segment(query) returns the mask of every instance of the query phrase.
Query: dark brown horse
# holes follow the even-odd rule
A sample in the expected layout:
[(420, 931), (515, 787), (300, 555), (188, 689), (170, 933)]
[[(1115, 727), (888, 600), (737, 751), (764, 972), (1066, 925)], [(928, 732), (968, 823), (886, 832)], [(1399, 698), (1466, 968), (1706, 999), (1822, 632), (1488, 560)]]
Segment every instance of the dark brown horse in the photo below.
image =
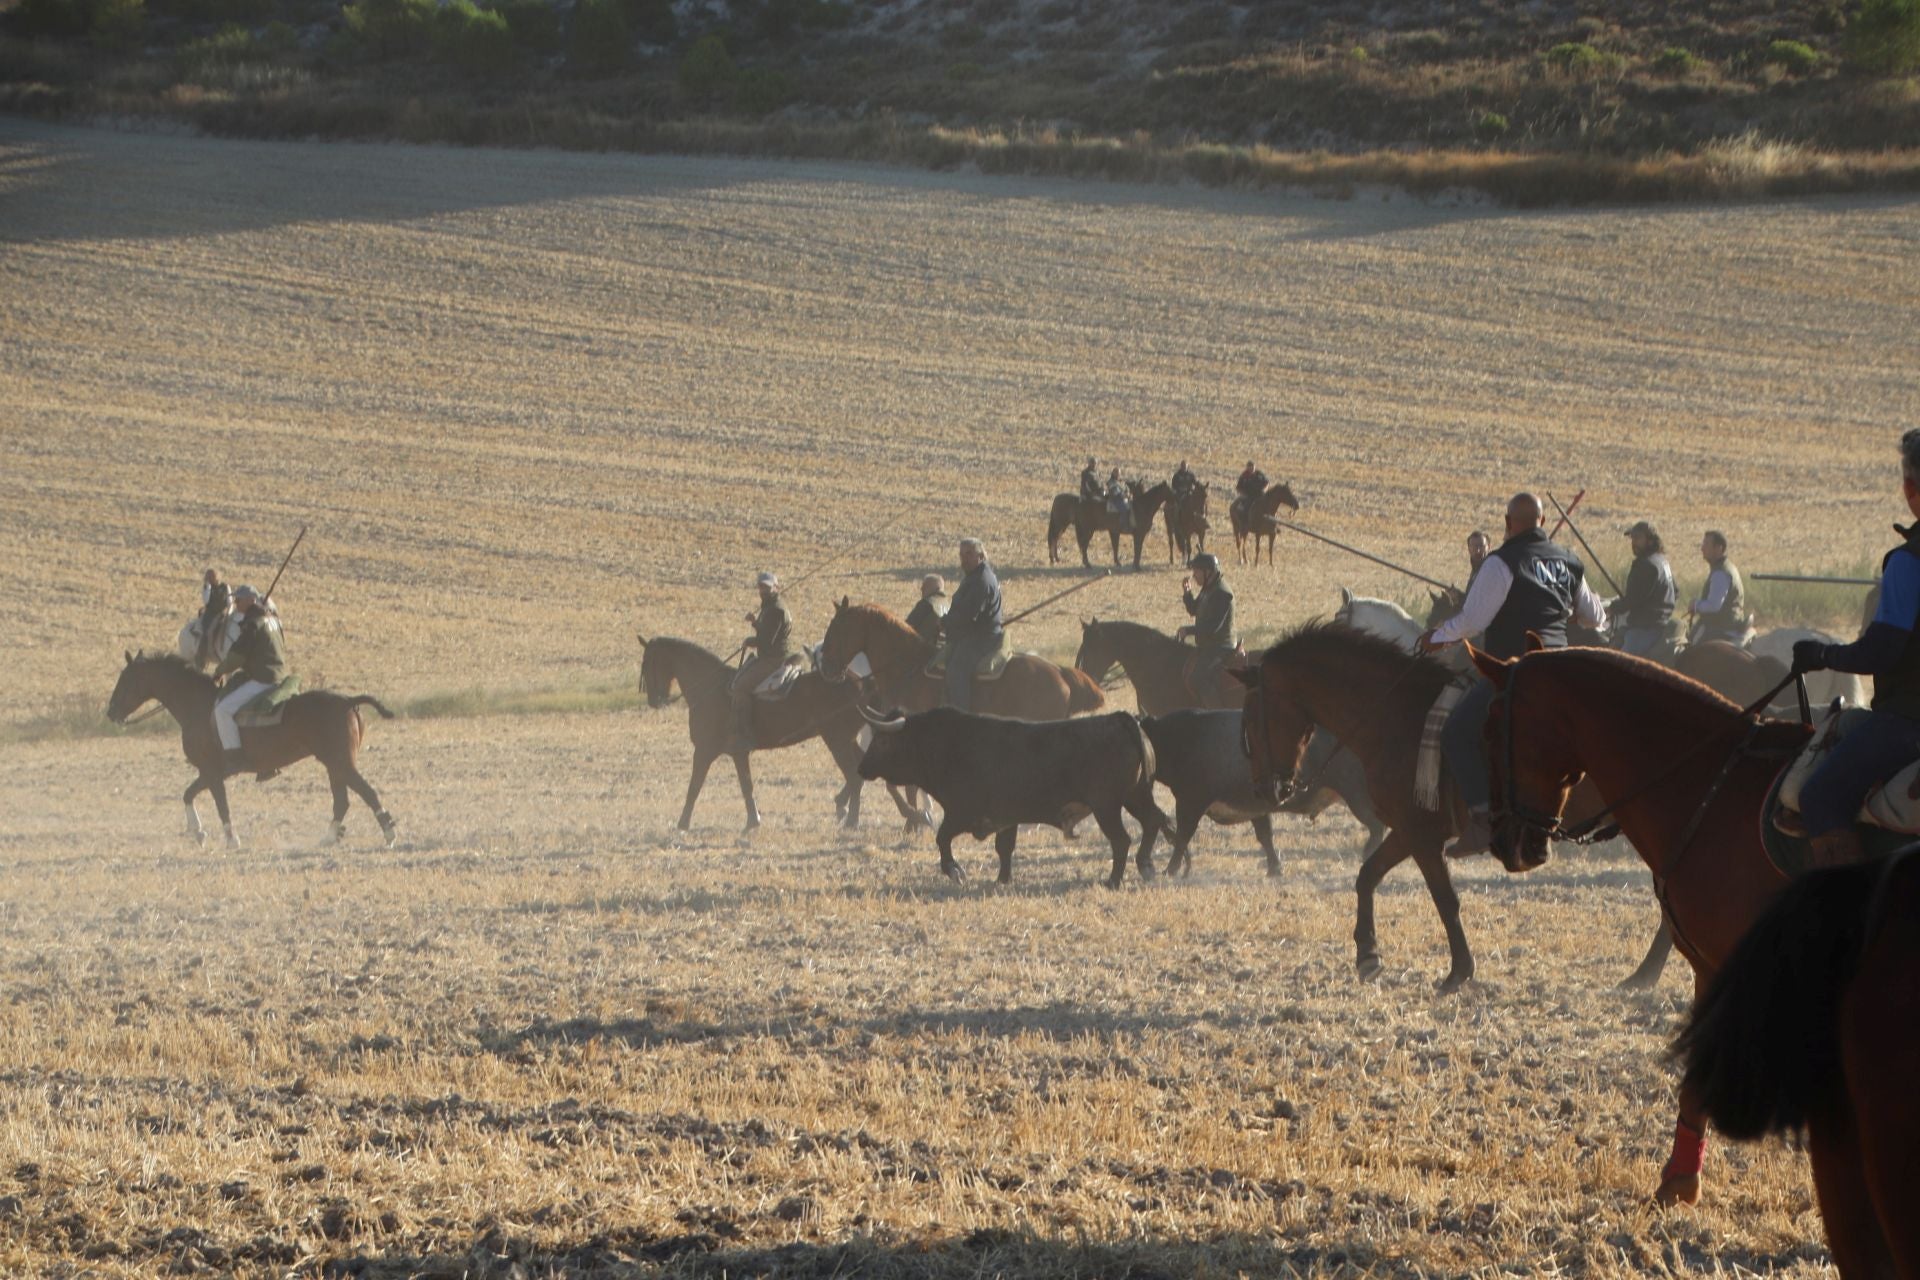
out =
[(1205, 551), (1206, 534), (1211, 530), (1208, 518), (1209, 485), (1196, 481), (1183, 502), (1177, 502), (1169, 498), (1165, 522), (1170, 563), (1188, 564), (1193, 557)]
[(1102, 681), (1117, 664), (1133, 685), (1139, 711), (1155, 717), (1185, 708), (1226, 709), (1244, 704), (1244, 687), (1222, 669), (1211, 687), (1195, 691), (1190, 680), (1197, 649), (1141, 623), (1091, 620), (1082, 623), (1082, 642), (1073, 665), (1096, 681)]
[(1253, 564), (1258, 565), (1261, 538), (1266, 539), (1268, 563), (1273, 564), (1273, 546), (1278, 533), (1277, 511), (1283, 505), (1296, 515), (1299, 509), (1299, 503), (1287, 482), (1270, 486), (1250, 505), (1238, 500), (1230, 506), (1230, 516), (1236, 549), (1241, 563), (1246, 563), (1246, 542), (1251, 538), (1253, 545)]
[[(930, 709), (944, 702), (944, 681), (925, 672), (934, 647), (889, 612), (874, 604), (853, 605), (845, 597), (838, 603), (820, 647), (820, 670), (830, 678), (839, 678), (858, 655), (864, 653), (871, 668), (877, 704), (912, 713)], [(995, 680), (975, 682), (974, 712), (1032, 720), (1053, 720), (1102, 709), (1106, 699), (1098, 684), (1078, 669), (1063, 667), (1033, 655), (1016, 654), (1008, 658), (1004, 672)]]
[(1694, 1011), (1676, 1047), (1688, 1058), (1683, 1091), (1695, 1097), (1717, 1129), (1737, 1140), (1804, 1131), (1833, 1261), (1844, 1280), (1920, 1276), (1920, 928), (1920, 845), (1889, 859), (1803, 875), (1784, 891), (1746, 935)]
[(1090, 567), (1089, 548), (1092, 538), (1102, 531), (1109, 536), (1113, 564), (1121, 564), (1119, 546), (1122, 535), (1130, 535), (1133, 543), (1132, 567), (1140, 568), (1144, 542), (1150, 533), (1154, 519), (1171, 494), (1169, 483), (1161, 482), (1149, 488), (1137, 480), (1126, 482), (1130, 497), (1130, 507), (1125, 514), (1113, 513), (1102, 499), (1083, 499), (1074, 493), (1057, 494), (1050, 508), (1048, 543), (1050, 563), (1059, 563), (1058, 542), (1070, 525), (1074, 529), (1083, 564)]
[[(1526, 871), (1544, 863), (1570, 791), (1583, 777), (1592, 781), (1624, 835), (1648, 865), (1676, 946), (1695, 969), (1696, 995), (1704, 991), (1743, 935), (1786, 882), (1761, 844), (1762, 810), (1774, 778), (1812, 733), (1806, 724), (1747, 718), (1735, 704), (1696, 681), (1644, 660), (1604, 649), (1571, 648), (1534, 652), (1509, 663), (1475, 652), (1474, 661), (1500, 691), (1486, 729), (1492, 777), (1493, 852), (1510, 871)], [(1706, 1118), (1697, 1094), (1683, 1087), (1673, 1149), (1656, 1196), (1663, 1203), (1698, 1200)]]
[(1416, 758), (1425, 716), (1453, 673), (1430, 657), (1409, 654), (1387, 639), (1339, 625), (1315, 622), (1295, 630), (1269, 648), (1258, 666), (1235, 674), (1249, 688), (1244, 701), (1244, 730), (1254, 781), (1280, 798), (1313, 783), (1300, 775), (1308, 743), (1316, 726), (1327, 730), (1363, 765), (1374, 809), (1392, 830), (1363, 863), (1357, 877), (1356, 966), (1362, 978), (1374, 978), (1383, 967), (1374, 924), (1374, 894), (1385, 873), (1410, 857), (1418, 864), (1447, 934), (1452, 964), (1439, 989), (1453, 992), (1473, 975), (1474, 962), (1460, 922), (1459, 903), (1442, 850), (1456, 824), (1450, 811), (1426, 811), (1416, 801), (1414, 783)]
[[(1741, 706), (1749, 705), (1771, 689), (1777, 689), (1788, 673), (1786, 665), (1774, 658), (1757, 654), (1725, 641), (1711, 640), (1683, 646), (1671, 662), (1672, 669), (1707, 686)], [(1784, 713), (1793, 697), (1790, 691), (1775, 701), (1775, 707)]]
[(833, 682), (812, 671), (799, 676), (785, 699), (755, 702), (753, 713), (754, 740), (749, 752), (731, 753), (732, 728), (730, 686), (736, 671), (720, 657), (691, 642), (670, 637), (639, 638), (644, 652), (639, 685), (650, 707), (658, 709), (671, 703), (673, 686), (678, 683), (687, 703), (689, 734), (694, 751), (691, 774), (677, 829), (687, 830), (710, 767), (720, 756), (732, 754), (751, 832), (762, 823), (754, 798), (749, 756), (752, 750), (779, 749), (820, 736), (843, 775), (843, 787), (835, 798), (836, 810), (847, 828), (858, 827), (862, 781), (857, 772), (861, 751), (856, 739), (863, 725), (855, 700), (857, 691), (852, 682)]
[[(312, 756), (327, 769), (334, 804), (328, 839), (337, 840), (343, 835), (349, 789), (372, 810), (390, 847), (395, 839), (395, 819), (383, 808), (376, 792), (357, 769), (356, 758), (365, 730), (358, 707), (370, 706), (385, 720), (394, 715), (371, 695), (346, 696), (328, 691), (300, 693), (285, 703), (279, 724), (240, 730), (247, 770), (267, 775)], [(180, 725), (184, 755), (198, 773), (183, 795), (189, 833), (203, 843), (207, 837), (194, 805), (201, 791), (211, 791), (230, 848), (239, 847), (228, 804), (224, 755), (213, 721), (216, 687), (213, 679), (176, 654), (128, 654), (105, 714), (116, 723), (122, 723), (148, 701), (159, 701)]]

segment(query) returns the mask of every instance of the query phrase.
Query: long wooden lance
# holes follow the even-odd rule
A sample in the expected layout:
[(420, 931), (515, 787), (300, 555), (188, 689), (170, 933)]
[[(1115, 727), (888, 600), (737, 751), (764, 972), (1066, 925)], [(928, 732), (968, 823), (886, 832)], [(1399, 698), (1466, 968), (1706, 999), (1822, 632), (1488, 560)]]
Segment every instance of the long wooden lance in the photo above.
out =
[[(858, 549), (891, 530), (905, 516), (898, 513), (895, 518), (860, 542), (850, 543), (813, 566), (790, 582), (782, 585), (782, 593), (793, 590), (826, 569), (841, 561)], [(744, 641), (724, 660), (728, 666), (744, 654), (748, 643)]]
[(1563, 507), (1549, 490), (1547, 496), (1561, 515), (1562, 520), (1587, 553), (1590, 560), (1605, 578), (1617, 597), (1625, 594), (1570, 517), (1570, 508)]
[(1825, 576), (1813, 576), (1789, 574), (1754, 573), (1747, 575), (1751, 580), (1837, 585), (1874, 586), (1880, 584), (1878, 579), (1868, 578)]
[(293, 544), (268, 587), (261, 597), (263, 602), (270, 600), (274, 589), (281, 578), (302, 541), (307, 531), (307, 527), (304, 523), (300, 529)]
[(1110, 569), (1099, 575), (1092, 577), (1054, 594), (1013, 616), (1003, 620), (1002, 626), (1009, 626), (1070, 595), (1106, 580), (1112, 576)]
[(1457, 596), (1461, 594), (1460, 589), (1450, 584), (1427, 576), (1344, 543), (1294, 524), (1274, 518), (1276, 526), (1293, 531), (1430, 585), (1452, 592)]
[(1562, 526), (1568, 523), (1572, 512), (1577, 509), (1584, 498), (1586, 491), (1583, 487), (1568, 505), (1562, 515), (1548, 535), (1549, 539), (1556, 538)]

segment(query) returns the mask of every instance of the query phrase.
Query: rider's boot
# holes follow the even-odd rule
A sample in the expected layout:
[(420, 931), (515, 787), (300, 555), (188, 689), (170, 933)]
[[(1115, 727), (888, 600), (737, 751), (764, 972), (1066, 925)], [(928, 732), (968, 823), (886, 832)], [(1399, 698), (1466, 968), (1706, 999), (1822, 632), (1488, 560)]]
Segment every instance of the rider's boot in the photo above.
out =
[(223, 767), (225, 776), (231, 776), (246, 771), (246, 753), (244, 748), (233, 748), (223, 750)]
[(1445, 845), (1444, 852), (1447, 857), (1462, 857), (1488, 852), (1491, 846), (1491, 838), (1489, 808), (1485, 806), (1476, 806), (1469, 810), (1465, 829)]
[(1864, 856), (1860, 835), (1855, 827), (1851, 824), (1811, 837), (1812, 866), (1817, 870), (1845, 866), (1862, 860)]

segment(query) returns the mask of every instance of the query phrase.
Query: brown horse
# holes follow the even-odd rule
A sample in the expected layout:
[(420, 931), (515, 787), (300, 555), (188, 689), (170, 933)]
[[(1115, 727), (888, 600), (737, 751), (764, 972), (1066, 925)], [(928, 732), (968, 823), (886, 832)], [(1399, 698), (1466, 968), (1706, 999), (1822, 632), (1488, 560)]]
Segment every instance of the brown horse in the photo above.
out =
[(1165, 521), (1170, 563), (1188, 564), (1193, 557), (1205, 551), (1205, 538), (1211, 527), (1208, 519), (1209, 485), (1196, 481), (1183, 504), (1169, 499)]
[[(1707, 686), (1741, 706), (1749, 705), (1770, 690), (1777, 689), (1788, 674), (1788, 667), (1777, 659), (1757, 654), (1725, 641), (1713, 640), (1686, 645), (1680, 649), (1671, 663), (1672, 669)], [(1789, 709), (1786, 702), (1776, 699), (1774, 707), (1784, 713)], [(1792, 694), (1783, 695), (1790, 702)]]
[(1185, 708), (1222, 709), (1238, 707), (1244, 703), (1244, 688), (1223, 669), (1212, 687), (1195, 691), (1190, 680), (1197, 649), (1150, 627), (1132, 622), (1091, 620), (1082, 623), (1082, 642), (1073, 665), (1096, 681), (1102, 681), (1117, 664), (1134, 686), (1138, 708), (1144, 714), (1159, 716)]
[(1313, 622), (1293, 631), (1267, 650), (1258, 667), (1234, 673), (1248, 688), (1243, 711), (1244, 734), (1254, 779), (1278, 800), (1313, 783), (1300, 777), (1308, 743), (1316, 726), (1326, 729), (1363, 765), (1375, 810), (1392, 830), (1362, 864), (1357, 880), (1356, 967), (1363, 979), (1377, 976), (1383, 966), (1374, 925), (1374, 894), (1385, 873), (1410, 857), (1418, 864), (1448, 937), (1452, 966), (1439, 989), (1453, 992), (1473, 975), (1474, 962), (1460, 922), (1459, 903), (1442, 850), (1455, 825), (1452, 813), (1426, 811), (1416, 801), (1414, 783), (1416, 756), (1426, 714), (1453, 673), (1433, 658), (1407, 653), (1387, 639), (1337, 624)]
[(751, 832), (762, 824), (754, 797), (749, 757), (751, 750), (775, 750), (820, 736), (843, 775), (843, 787), (835, 796), (836, 811), (847, 828), (858, 827), (862, 782), (857, 771), (861, 751), (856, 739), (863, 724), (855, 700), (857, 691), (851, 682), (829, 681), (814, 671), (801, 674), (786, 697), (777, 701), (756, 701), (753, 711), (754, 740), (749, 752), (733, 753), (730, 686), (736, 671), (720, 657), (691, 642), (671, 637), (638, 638), (644, 652), (639, 685), (650, 707), (658, 709), (671, 703), (673, 686), (678, 683), (687, 703), (689, 735), (694, 749), (691, 775), (677, 829), (686, 831), (710, 767), (720, 756), (732, 754), (747, 815), (746, 830)]
[(1236, 549), (1241, 563), (1246, 563), (1246, 543), (1250, 537), (1253, 543), (1253, 564), (1258, 565), (1261, 538), (1266, 539), (1268, 563), (1273, 564), (1273, 546), (1278, 533), (1277, 511), (1283, 505), (1296, 515), (1300, 504), (1287, 483), (1280, 483), (1267, 489), (1249, 505), (1240, 500), (1230, 505), (1230, 516)]
[(1050, 563), (1059, 563), (1058, 542), (1070, 525), (1074, 529), (1084, 567), (1090, 567), (1089, 546), (1096, 533), (1105, 532), (1109, 537), (1113, 564), (1121, 564), (1119, 546), (1122, 535), (1130, 535), (1133, 543), (1133, 568), (1140, 568), (1144, 542), (1150, 533), (1154, 519), (1171, 494), (1169, 483), (1161, 482), (1149, 488), (1137, 480), (1126, 481), (1131, 504), (1124, 516), (1110, 511), (1103, 499), (1082, 499), (1075, 493), (1056, 494), (1050, 509), (1048, 544)]
[(1687, 1057), (1684, 1091), (1699, 1100), (1709, 1120), (1731, 1139), (1754, 1139), (1772, 1132), (1805, 1132), (1829, 1247), (1838, 1271), (1847, 1280), (1920, 1276), (1920, 958), (1920, 858), (1914, 847), (1885, 860), (1807, 874), (1787, 888), (1745, 936), (1691, 1016), (1675, 1048)]
[[(944, 702), (944, 681), (925, 672), (935, 648), (893, 615), (874, 604), (853, 605), (847, 597), (838, 602), (820, 649), (820, 670), (829, 678), (840, 678), (857, 654), (865, 654), (871, 667), (877, 704), (912, 713), (929, 709)], [(1078, 669), (1063, 667), (1033, 655), (1016, 654), (1008, 658), (1004, 672), (995, 680), (975, 682), (975, 712), (1032, 720), (1053, 720), (1102, 709), (1106, 700), (1098, 684)]]
[[(1649, 867), (1676, 947), (1693, 966), (1698, 996), (1785, 881), (1762, 847), (1760, 829), (1766, 797), (1781, 768), (1803, 747), (1811, 732), (1809, 725), (1744, 716), (1740, 708), (1702, 684), (1645, 660), (1602, 649), (1569, 648), (1534, 652), (1510, 662), (1475, 652), (1474, 662), (1499, 690), (1487, 727), (1492, 779), (1493, 853), (1510, 871), (1523, 872), (1545, 863), (1569, 793), (1582, 778), (1591, 779), (1625, 836)], [(1683, 1087), (1673, 1149), (1656, 1196), (1663, 1203), (1698, 1200), (1706, 1118), (1697, 1094)]]
[[(247, 769), (268, 776), (311, 755), (326, 768), (335, 804), (327, 838), (336, 841), (343, 836), (349, 789), (372, 810), (390, 847), (395, 841), (395, 820), (382, 806), (377, 794), (357, 769), (356, 756), (365, 733), (358, 707), (370, 706), (385, 720), (394, 715), (371, 695), (346, 696), (328, 691), (300, 693), (286, 702), (278, 725), (240, 729)], [(147, 655), (129, 653), (106, 710), (109, 719), (121, 724), (148, 701), (159, 701), (181, 727), (183, 753), (198, 773), (183, 795), (189, 834), (202, 843), (207, 837), (194, 804), (201, 791), (211, 791), (230, 848), (240, 847), (228, 807), (224, 755), (213, 721), (216, 683), (187, 660), (174, 654)]]

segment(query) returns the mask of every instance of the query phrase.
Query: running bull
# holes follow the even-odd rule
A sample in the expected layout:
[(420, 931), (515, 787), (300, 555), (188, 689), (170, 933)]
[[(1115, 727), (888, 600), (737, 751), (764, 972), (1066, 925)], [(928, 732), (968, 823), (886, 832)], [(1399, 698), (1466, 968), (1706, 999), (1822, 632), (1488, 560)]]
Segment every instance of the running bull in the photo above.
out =
[(921, 788), (940, 804), (945, 815), (936, 833), (943, 873), (956, 880), (964, 877), (950, 850), (953, 839), (963, 833), (982, 840), (993, 834), (999, 858), (999, 883), (1012, 881), (1012, 857), (1020, 823), (1050, 825), (1065, 831), (1090, 814), (1110, 841), (1114, 858), (1108, 887), (1118, 887), (1123, 878), (1130, 841), (1121, 813), (1131, 813), (1143, 827), (1138, 871), (1144, 880), (1154, 875), (1146, 846), (1168, 819), (1153, 800), (1154, 750), (1136, 718), (1124, 712), (1052, 722), (1034, 722), (968, 713), (945, 706), (911, 716), (866, 714), (874, 734), (858, 770), (862, 778)]

